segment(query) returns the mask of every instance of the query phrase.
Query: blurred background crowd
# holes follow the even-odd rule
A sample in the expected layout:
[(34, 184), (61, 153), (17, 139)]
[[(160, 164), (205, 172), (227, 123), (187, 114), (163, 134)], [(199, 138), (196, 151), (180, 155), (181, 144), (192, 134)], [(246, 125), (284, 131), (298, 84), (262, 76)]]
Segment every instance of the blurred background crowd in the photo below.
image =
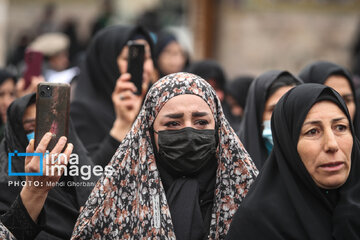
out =
[(15, 67), (19, 70), (25, 47), (41, 33), (59, 31), (64, 33), (70, 38), (70, 63), (74, 65), (96, 31), (108, 25), (118, 24), (141, 23), (154, 32), (166, 28), (176, 32), (181, 43), (193, 60), (208, 58), (216, 59), (224, 69), (229, 79), (241, 74), (257, 75), (268, 69), (286, 69), (292, 72), (297, 72), (310, 61), (325, 59), (347, 67), (355, 74), (359, 76), (360, 69), (357, 59), (360, 51), (358, 11), (359, 13), (360, 2), (355, 0), (213, 0), (131, 0), (64, 0), (60, 1), (38, 0), (31, 1), (21, 0), (0, 0), (0, 66)]

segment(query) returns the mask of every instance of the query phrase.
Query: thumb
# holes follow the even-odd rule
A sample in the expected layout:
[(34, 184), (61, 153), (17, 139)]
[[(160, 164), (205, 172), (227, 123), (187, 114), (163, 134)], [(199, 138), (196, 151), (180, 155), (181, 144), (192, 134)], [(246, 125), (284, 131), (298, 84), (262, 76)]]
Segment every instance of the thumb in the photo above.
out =
[[(34, 151), (34, 139), (31, 139), (26, 149), (26, 153), (33, 153)], [(26, 156), (25, 161), (25, 165), (26, 165), (31, 161), (32, 157), (28, 156)]]

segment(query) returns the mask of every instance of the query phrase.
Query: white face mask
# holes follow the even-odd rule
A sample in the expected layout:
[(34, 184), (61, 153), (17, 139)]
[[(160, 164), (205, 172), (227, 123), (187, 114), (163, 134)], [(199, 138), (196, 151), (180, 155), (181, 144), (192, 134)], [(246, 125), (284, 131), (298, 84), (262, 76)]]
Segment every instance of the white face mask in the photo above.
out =
[(263, 126), (264, 128), (262, 134), (262, 136), (265, 142), (265, 145), (269, 153), (271, 152), (273, 145), (273, 141), (271, 127), (271, 121), (269, 120), (267, 120), (263, 122)]

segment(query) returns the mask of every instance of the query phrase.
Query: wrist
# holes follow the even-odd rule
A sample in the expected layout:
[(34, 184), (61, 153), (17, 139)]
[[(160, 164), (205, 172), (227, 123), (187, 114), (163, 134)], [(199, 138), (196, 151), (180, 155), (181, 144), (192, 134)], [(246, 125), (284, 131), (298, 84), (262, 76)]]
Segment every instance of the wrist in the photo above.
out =
[(38, 200), (42, 199), (46, 199), (46, 198), (48, 194), (48, 190), (46, 190), (39, 188), (33, 187), (26, 185), (22, 188), (22, 189), (20, 193), (21, 195), (27, 198), (37, 199)]
[(115, 139), (120, 142), (124, 139), (126, 135), (131, 128), (132, 123), (128, 123), (124, 121), (117, 119), (114, 122), (112, 129), (110, 131), (110, 135)]

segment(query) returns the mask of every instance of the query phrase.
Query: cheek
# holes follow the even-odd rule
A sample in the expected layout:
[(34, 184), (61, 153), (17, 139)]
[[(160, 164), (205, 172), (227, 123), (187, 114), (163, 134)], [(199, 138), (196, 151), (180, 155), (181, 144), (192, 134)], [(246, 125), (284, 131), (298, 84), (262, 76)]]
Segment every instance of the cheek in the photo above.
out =
[(350, 115), (352, 120), (354, 120), (355, 112), (355, 104), (356, 103), (352, 102), (347, 104), (347, 109), (348, 107), (349, 113)]
[(298, 147), (297, 146), (298, 153), (305, 167), (310, 174), (311, 174), (315, 171), (316, 159), (317, 156), (319, 151), (315, 147), (319, 145), (316, 143), (309, 143), (302, 141), (303, 142), (299, 142)]
[(127, 61), (123, 60), (124, 59), (120, 59), (117, 61), (120, 73), (123, 74), (127, 72)]
[(346, 157), (347, 157), (347, 161), (348, 161), (350, 165), (351, 163), (351, 156), (353, 144), (353, 139), (354, 138), (350, 137), (343, 142), (343, 146), (346, 146), (343, 149), (343, 151)]
[(149, 59), (145, 61), (144, 64), (144, 71), (151, 73), (153, 70), (154, 69), (153, 62), (151, 59)]
[(271, 118), (272, 112), (268, 111), (265, 111), (263, 114), (263, 122), (267, 120), (270, 120)]

